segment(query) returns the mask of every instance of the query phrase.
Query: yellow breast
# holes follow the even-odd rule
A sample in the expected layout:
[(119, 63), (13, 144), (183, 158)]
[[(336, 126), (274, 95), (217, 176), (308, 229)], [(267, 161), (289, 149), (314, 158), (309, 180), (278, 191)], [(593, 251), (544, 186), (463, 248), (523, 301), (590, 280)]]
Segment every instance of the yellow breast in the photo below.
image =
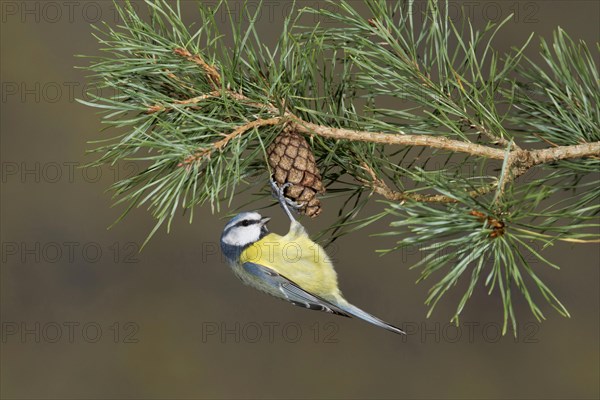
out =
[(243, 251), (240, 258), (240, 262), (253, 262), (270, 268), (297, 284), (309, 292), (327, 299), (332, 298), (338, 298), (340, 294), (337, 281), (337, 275), (329, 258), (322, 247), (313, 241), (303, 232), (301, 234), (292, 231), (284, 236), (269, 234)]

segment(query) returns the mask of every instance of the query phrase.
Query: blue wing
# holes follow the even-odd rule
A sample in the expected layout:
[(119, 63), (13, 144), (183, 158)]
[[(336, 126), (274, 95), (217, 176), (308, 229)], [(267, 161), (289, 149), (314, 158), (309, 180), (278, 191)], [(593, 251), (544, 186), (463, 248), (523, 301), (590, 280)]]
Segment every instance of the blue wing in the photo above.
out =
[(320, 297), (307, 292), (298, 285), (282, 275), (271, 269), (262, 265), (250, 262), (246, 262), (241, 266), (245, 271), (250, 274), (273, 287), (278, 289), (288, 301), (295, 305), (314, 310), (318, 310), (347, 317), (350, 317), (350, 315), (337, 306), (326, 300)]

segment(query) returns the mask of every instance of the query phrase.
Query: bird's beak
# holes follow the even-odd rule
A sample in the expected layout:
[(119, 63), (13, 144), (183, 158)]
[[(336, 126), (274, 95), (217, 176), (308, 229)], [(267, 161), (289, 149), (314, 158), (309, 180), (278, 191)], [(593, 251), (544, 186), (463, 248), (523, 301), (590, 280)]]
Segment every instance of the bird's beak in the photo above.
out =
[(264, 236), (268, 234), (269, 232), (269, 231), (266, 225), (271, 219), (270, 217), (262, 217), (260, 221), (261, 236)]

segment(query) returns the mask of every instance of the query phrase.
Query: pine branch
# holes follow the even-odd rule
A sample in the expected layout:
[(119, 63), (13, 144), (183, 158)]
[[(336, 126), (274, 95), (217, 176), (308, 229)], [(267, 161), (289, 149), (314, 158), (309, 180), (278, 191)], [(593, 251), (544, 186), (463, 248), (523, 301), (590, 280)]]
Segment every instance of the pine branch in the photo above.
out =
[[(418, 264), (422, 280), (437, 274), (442, 276), (432, 287), (426, 301), (432, 309), (461, 278), (468, 284), (452, 318), (455, 323), (478, 283), (501, 293), (505, 330), (517, 324), (510, 290), (521, 292), (535, 318), (544, 319), (531, 288), (562, 315), (568, 316), (567, 310), (540, 278), (543, 265), (558, 268), (531, 243), (544, 248), (559, 240), (582, 245), (598, 242), (600, 207), (600, 79), (592, 50), (557, 28), (551, 44), (541, 39), (542, 66), (523, 55), (533, 36), (507, 54), (498, 54), (491, 45), (506, 20), (478, 31), (467, 21), (459, 28), (448, 17), (448, 5), (430, 0), (417, 26), (412, 2), (364, 1), (369, 15), (363, 15), (348, 1), (338, 1), (332, 9), (307, 7), (291, 11), (275, 48), (264, 46), (256, 29), (257, 15), (241, 6), (240, 24), (230, 24), (232, 44), (225, 42), (214, 18), (219, 10), (200, 4), (196, 32), (182, 22), (181, 9), (164, 0), (146, 0), (150, 16), (147, 21), (127, 3), (115, 7), (124, 24), (115, 30), (106, 24), (95, 29), (105, 56), (95, 58), (89, 67), (97, 84), (89, 95), (92, 101), (80, 101), (107, 113), (102, 121), (120, 133), (95, 145), (99, 156), (94, 165), (113, 164), (125, 159), (140, 161), (141, 171), (112, 185), (117, 204), (127, 204), (123, 217), (132, 207), (147, 206), (157, 222), (149, 237), (165, 222), (168, 228), (178, 210), (189, 210), (192, 221), (194, 207), (208, 203), (217, 212), (222, 201), (232, 199), (249, 177), (266, 180), (268, 147), (283, 129), (307, 136), (329, 196), (340, 196), (344, 200), (336, 221), (326, 230), (332, 240), (386, 218), (392, 219), (390, 230), (381, 233), (396, 237), (399, 245), (383, 252), (397, 251), (407, 246), (419, 246), (424, 256)], [(386, 210), (362, 217), (373, 192), (385, 198)], [(309, 13), (330, 20), (332, 25), (301, 26), (302, 16)], [(533, 168), (541, 173), (526, 179), (517, 179)], [(256, 198), (261, 201), (269, 195), (263, 190)]]
[[(468, 142), (427, 135), (410, 135), (401, 131), (393, 133), (371, 132), (329, 127), (304, 121), (286, 110), (283, 116), (249, 122), (237, 128), (223, 139), (214, 143), (212, 149), (203, 148), (183, 160), (178, 166), (186, 166), (199, 160), (217, 150), (221, 150), (233, 138), (251, 129), (263, 126), (291, 124), (294, 131), (310, 135), (318, 135), (326, 138), (391, 145), (420, 146), (465, 153), (486, 158), (502, 160), (507, 156), (505, 150), (490, 147)], [(566, 159), (590, 157), (600, 157), (600, 140), (599, 142), (567, 146), (557, 146), (548, 149), (534, 150), (524, 150), (517, 146), (508, 154), (508, 177), (503, 181), (502, 190), (505, 185), (536, 165)], [(411, 199), (416, 201), (448, 203), (457, 201), (447, 196), (439, 195), (428, 196), (402, 193), (391, 190), (379, 178), (373, 178), (373, 190), (389, 200), (402, 200)], [(201, 66), (213, 84), (221, 84), (221, 77), (216, 68), (206, 63), (200, 55), (194, 55), (182, 48), (176, 48), (173, 52)], [(226, 90), (226, 94), (238, 100), (259, 108), (264, 108), (275, 114), (280, 112), (273, 104), (259, 104), (241, 94)], [(194, 104), (219, 95), (219, 90), (189, 99), (177, 101), (177, 104)], [(469, 195), (475, 197), (493, 190), (494, 186), (490, 186), (470, 191)], [(148, 108), (149, 113), (172, 110), (173, 109), (158, 105)], [(488, 137), (494, 137), (483, 127), (479, 127)], [(509, 144), (505, 139), (499, 138), (498, 143)]]

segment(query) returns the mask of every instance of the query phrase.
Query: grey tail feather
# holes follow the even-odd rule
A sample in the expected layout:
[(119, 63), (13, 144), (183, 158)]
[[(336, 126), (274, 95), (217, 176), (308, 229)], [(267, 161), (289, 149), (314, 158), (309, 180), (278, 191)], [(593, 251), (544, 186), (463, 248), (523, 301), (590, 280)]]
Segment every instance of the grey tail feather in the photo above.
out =
[(338, 307), (352, 316), (363, 320), (367, 322), (397, 334), (402, 334), (406, 335), (406, 332), (372, 315), (349, 303), (345, 302), (345, 304), (339, 304)]

